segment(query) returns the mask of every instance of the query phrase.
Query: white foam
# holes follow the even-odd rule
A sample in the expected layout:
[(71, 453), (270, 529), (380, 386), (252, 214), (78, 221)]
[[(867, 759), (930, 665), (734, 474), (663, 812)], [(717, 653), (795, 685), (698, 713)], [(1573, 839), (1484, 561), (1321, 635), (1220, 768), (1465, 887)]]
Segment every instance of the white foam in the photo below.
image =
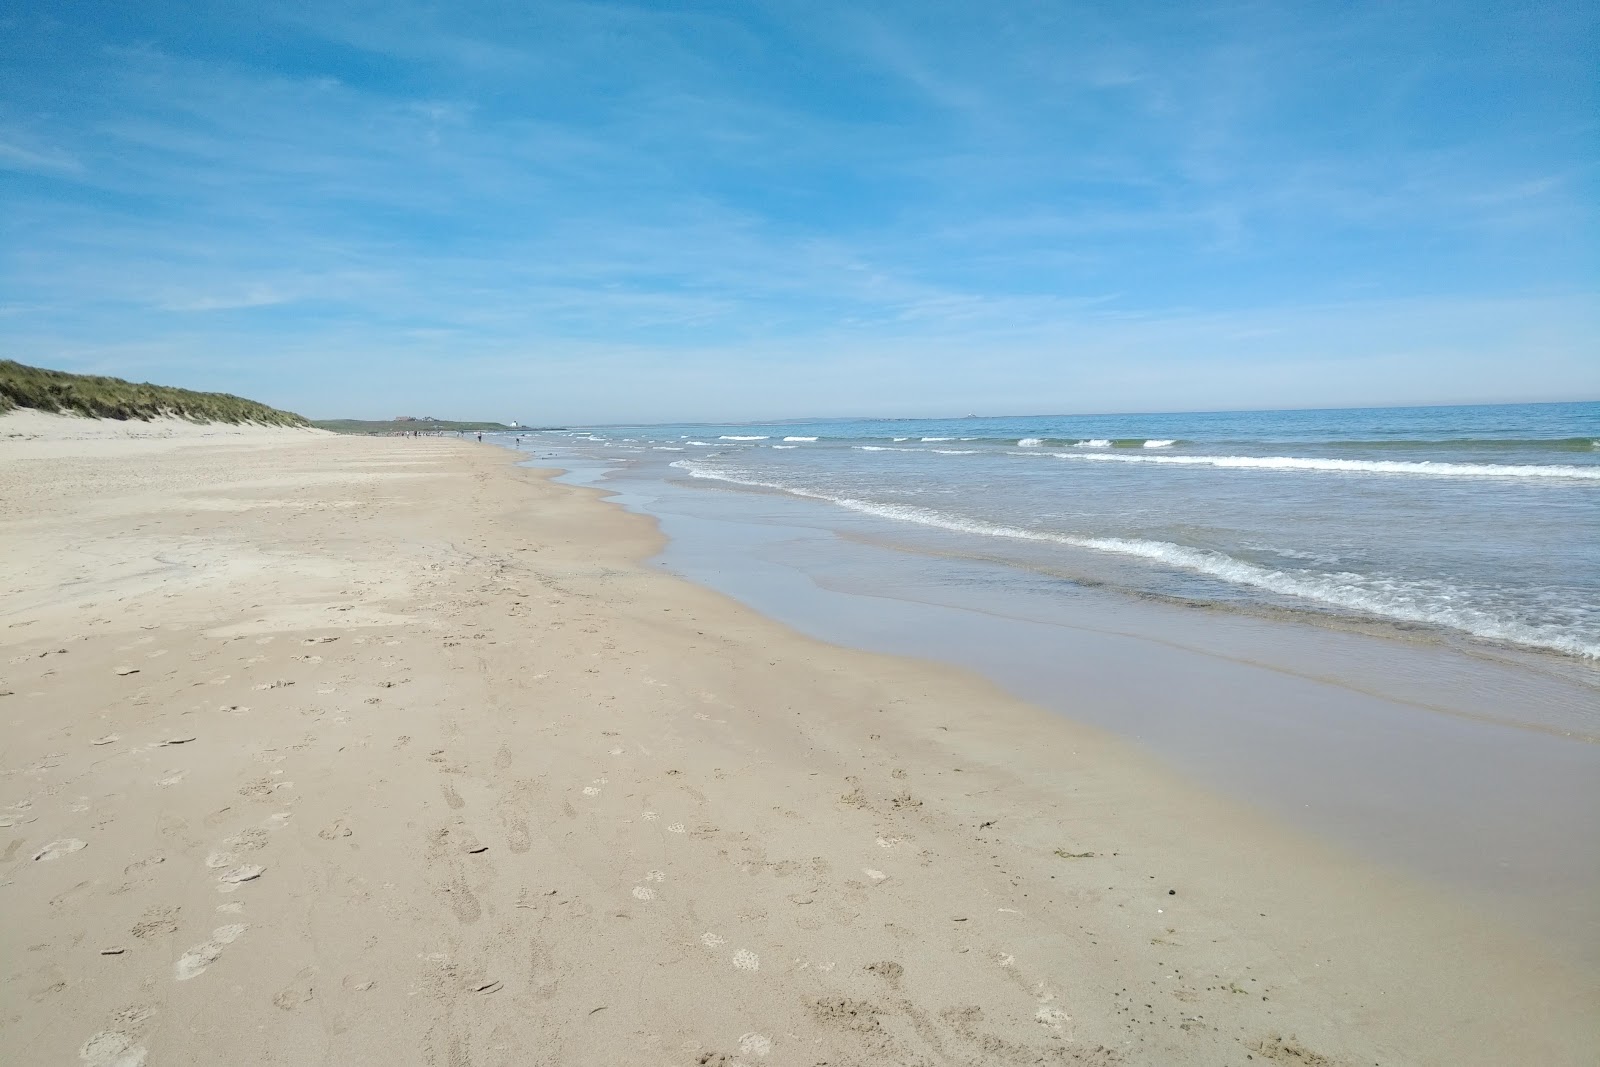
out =
[(968, 534), (1055, 544), (1137, 558), (1280, 594), (1395, 620), (1430, 624), (1461, 631), (1483, 638), (1556, 651), (1590, 659), (1600, 659), (1600, 642), (1586, 640), (1553, 626), (1500, 617), (1469, 605), (1470, 593), (1437, 583), (1432, 587), (1396, 579), (1353, 573), (1286, 573), (1234, 558), (1220, 552), (1145, 539), (1080, 537), (969, 520), (910, 505), (880, 504), (745, 478), (707, 468), (688, 460), (672, 464), (699, 478), (778, 490), (796, 496), (824, 501), (860, 513)]
[(1107, 448), (1111, 447), (1111, 441), (1108, 439), (1090, 439), (1076, 442), (1076, 447), (1095, 448)]
[(1031, 437), (1021, 439), (1016, 442), (1019, 447), (1041, 447), (1044, 443), (1044, 439)]
[(759, 441), (768, 440), (770, 436), (754, 435), (721, 435), (718, 440), (737, 441)]
[(791, 450), (797, 448), (797, 445), (776, 444), (769, 447), (778, 450)]
[(1522, 478), (1600, 480), (1600, 466), (1554, 465), (1527, 465), (1414, 461), (1368, 460), (1275, 456), (1266, 457), (1213, 455), (1181, 456), (1148, 456), (1133, 454), (1095, 454), (1051, 453), (1058, 458), (1081, 461), (1145, 463), (1237, 469), (1279, 470), (1435, 477), (1440, 478)]
[(783, 440), (786, 442), (814, 442), (819, 439), (815, 436), (786, 436)]
[(936, 442), (946, 442), (954, 440), (954, 438), (948, 437), (924, 437), (920, 440), (925, 443)]
[(1149, 449), (1158, 449), (1171, 447), (1176, 444), (1176, 440), (1166, 439), (1151, 439), (1143, 442), (1142, 447)]
[(934, 454), (949, 455), (967, 455), (978, 454), (980, 450), (970, 449), (963, 450), (957, 449), (935, 449), (931, 450)]

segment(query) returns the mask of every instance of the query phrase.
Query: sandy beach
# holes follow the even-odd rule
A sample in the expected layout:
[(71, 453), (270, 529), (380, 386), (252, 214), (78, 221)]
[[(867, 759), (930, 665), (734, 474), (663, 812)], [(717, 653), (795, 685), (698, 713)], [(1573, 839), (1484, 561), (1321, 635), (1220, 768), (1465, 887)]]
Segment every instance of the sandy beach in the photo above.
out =
[(211, 435), (66, 434), (56, 424), (0, 436), (0, 713), (2, 717), (0, 1061), (19, 1064), (821, 1065), (1032, 1064), (1589, 1064), (1600, 1047), (1597, 982), (1460, 904), (1200, 789), (1120, 739), (1026, 704), (955, 668), (837, 648), (806, 638), (713, 592), (643, 565), (662, 545), (656, 526), (584, 489), (554, 484), (504, 450), (451, 439), (368, 439), (284, 430)]

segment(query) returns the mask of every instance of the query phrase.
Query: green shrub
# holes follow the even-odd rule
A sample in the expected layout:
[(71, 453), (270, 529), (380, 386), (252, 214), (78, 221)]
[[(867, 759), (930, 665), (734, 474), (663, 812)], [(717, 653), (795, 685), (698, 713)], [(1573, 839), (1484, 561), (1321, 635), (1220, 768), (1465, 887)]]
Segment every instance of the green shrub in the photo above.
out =
[(0, 360), (0, 412), (18, 408), (122, 420), (148, 420), (160, 417), (179, 417), (194, 422), (253, 423), (265, 425), (298, 427), (310, 425), (303, 417), (229, 394), (199, 392), (178, 388), (130, 382), (116, 378), (73, 374), (28, 366), (11, 360)]

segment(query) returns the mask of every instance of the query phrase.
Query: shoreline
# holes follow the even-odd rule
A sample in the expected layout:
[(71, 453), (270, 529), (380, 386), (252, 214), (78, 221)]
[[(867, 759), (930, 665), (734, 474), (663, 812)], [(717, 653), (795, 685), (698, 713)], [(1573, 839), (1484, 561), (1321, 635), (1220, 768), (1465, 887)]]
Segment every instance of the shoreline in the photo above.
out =
[[(1, 472), (10, 545), (5, 614), (5, 754), (7, 959), (1, 1044), (10, 1058), (68, 1062), (96, 1039), (164, 1059), (356, 1060), (390, 1054), (433, 1062), (874, 1062), (1151, 1063), (1581, 1063), (1597, 1044), (1593, 981), (1452, 903), (1190, 785), (1119, 739), (1023, 703), (965, 671), (819, 643), (716, 593), (643, 565), (666, 542), (652, 520), (515, 464), (523, 456), (453, 441), (314, 438), (34, 456)], [(86, 845), (33, 861), (53, 840)], [(265, 870), (233, 884), (215, 878), (254, 865)]]
[(700, 490), (575, 462), (561, 481), (608, 490), (622, 507), (664, 523), (670, 542), (656, 563), (818, 639), (861, 650), (947, 663), (972, 671), (1029, 704), (1118, 736), (1189, 781), (1484, 910), (1587, 969), (1600, 968), (1600, 934), (1593, 901), (1600, 890), (1600, 849), (1586, 816), (1600, 801), (1600, 747), (1537, 721), (1587, 706), (1592, 691), (1535, 665), (1471, 656), (1458, 650), (1227, 612), (1206, 616), (1105, 590), (1064, 585), (1023, 585), (999, 562), (920, 555), (877, 541), (870, 526), (834, 524), (835, 513), (810, 502)]

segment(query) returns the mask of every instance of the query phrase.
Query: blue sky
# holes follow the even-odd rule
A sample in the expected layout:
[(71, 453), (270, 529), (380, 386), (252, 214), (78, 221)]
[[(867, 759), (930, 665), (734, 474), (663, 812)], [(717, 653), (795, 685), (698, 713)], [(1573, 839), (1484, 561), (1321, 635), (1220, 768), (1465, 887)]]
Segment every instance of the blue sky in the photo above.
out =
[(0, 350), (27, 363), (240, 393), (316, 416), (416, 413), (558, 422), (1230, 408), (1600, 398), (1599, 27), (1594, 3), (682, 3), (54, 3), (42, 0), (0, 16)]

